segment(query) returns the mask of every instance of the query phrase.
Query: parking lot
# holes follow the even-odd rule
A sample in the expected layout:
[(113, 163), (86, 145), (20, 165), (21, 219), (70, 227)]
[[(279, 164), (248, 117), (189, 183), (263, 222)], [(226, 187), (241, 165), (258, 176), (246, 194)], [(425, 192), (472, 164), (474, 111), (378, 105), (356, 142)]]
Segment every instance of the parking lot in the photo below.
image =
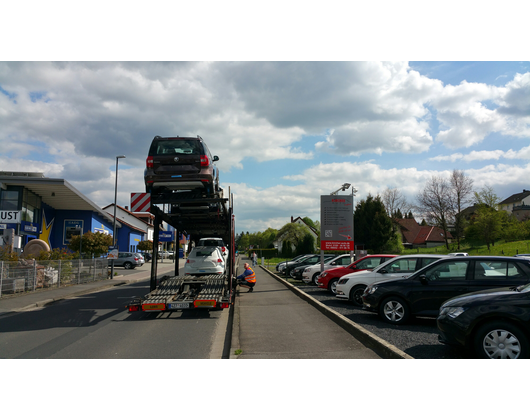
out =
[(373, 333), (416, 359), (465, 359), (471, 357), (463, 352), (438, 342), (438, 332), (435, 318), (413, 317), (406, 325), (398, 326), (391, 325), (380, 319), (378, 315), (362, 310), (348, 302), (337, 299), (329, 292), (323, 289), (290, 279), (291, 283), (315, 299)]

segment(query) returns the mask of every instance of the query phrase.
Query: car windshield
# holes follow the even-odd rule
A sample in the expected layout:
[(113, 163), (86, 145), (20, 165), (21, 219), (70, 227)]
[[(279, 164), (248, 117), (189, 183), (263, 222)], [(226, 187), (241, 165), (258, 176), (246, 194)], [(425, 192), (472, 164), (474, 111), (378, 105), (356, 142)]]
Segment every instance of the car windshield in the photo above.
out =
[(190, 140), (166, 140), (157, 142), (154, 152), (155, 155), (173, 155), (177, 154), (190, 155), (201, 155), (201, 150), (200, 145), (198, 141)]

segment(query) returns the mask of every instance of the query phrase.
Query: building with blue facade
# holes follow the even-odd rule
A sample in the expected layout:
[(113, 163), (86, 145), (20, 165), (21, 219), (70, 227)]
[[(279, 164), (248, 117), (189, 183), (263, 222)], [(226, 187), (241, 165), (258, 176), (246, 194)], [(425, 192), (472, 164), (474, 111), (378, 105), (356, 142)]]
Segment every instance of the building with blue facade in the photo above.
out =
[[(0, 237), (7, 229), (13, 229), (17, 238), (18, 248), (22, 249), (32, 239), (42, 239), (53, 249), (58, 248), (67, 248), (72, 236), (82, 234), (89, 231), (113, 235), (113, 215), (102, 209), (77, 190), (64, 179), (46, 178), (43, 173), (0, 172)], [(144, 239), (146, 231), (122, 222), (117, 218), (116, 224), (119, 249), (130, 250), (131, 242), (136, 243)], [(17, 220), (9, 218), (17, 216)]]

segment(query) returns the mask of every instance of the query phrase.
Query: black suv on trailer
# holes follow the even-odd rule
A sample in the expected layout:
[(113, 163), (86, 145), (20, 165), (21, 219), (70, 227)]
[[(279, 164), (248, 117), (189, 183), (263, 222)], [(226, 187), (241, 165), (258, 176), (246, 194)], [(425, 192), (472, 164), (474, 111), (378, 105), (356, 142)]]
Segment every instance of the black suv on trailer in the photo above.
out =
[(214, 162), (219, 160), (218, 156), (212, 156), (207, 146), (201, 137), (165, 137), (155, 136), (151, 144), (146, 162), (146, 169), (144, 173), (146, 192), (151, 193), (152, 197), (163, 193), (176, 191), (190, 196), (221, 197), (223, 192), (219, 187), (219, 174)]

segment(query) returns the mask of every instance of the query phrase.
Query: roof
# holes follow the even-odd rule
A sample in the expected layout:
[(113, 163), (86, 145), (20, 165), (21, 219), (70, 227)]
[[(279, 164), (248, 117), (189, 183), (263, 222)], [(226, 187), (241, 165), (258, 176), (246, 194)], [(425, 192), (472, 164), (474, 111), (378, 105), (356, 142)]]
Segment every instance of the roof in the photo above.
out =
[(303, 219), (304, 218), (298, 217), (293, 219), (292, 215), (291, 218), (291, 223), (294, 223), (298, 221), (296, 220), (299, 220), (316, 235), (318, 236), (318, 234), (317, 230), (313, 227), (307, 224)]
[(530, 195), (530, 191), (528, 190), (523, 189), (523, 192), (515, 194), (514, 194), (506, 199), (499, 203), (499, 205), (515, 203), (522, 201), (522, 200)]
[[(21, 186), (31, 191), (41, 197), (42, 202), (57, 210), (78, 210), (91, 211), (95, 212), (112, 223), (114, 221), (113, 217), (106, 212), (85, 196), (64, 179), (51, 178), (47, 178), (34, 173), (23, 175), (20, 173), (11, 173), (14, 175), (4, 172), (0, 172), (0, 182), (9, 186)], [(121, 227), (120, 222), (116, 221), (117, 227)]]
[[(135, 230), (139, 232), (146, 233), (146, 231), (139, 228), (129, 223), (122, 219), (121, 221), (120, 219), (121, 224), (122, 224), (130, 228), (131, 229)], [(110, 213), (107, 214), (111, 215)]]
[[(126, 208), (118, 205), (116, 207), (134, 217), (143, 223), (144, 223), (149, 226), (153, 226), (153, 224), (147, 222), (141, 219), (142, 215), (144, 218), (146, 215), (150, 215), (154, 220), (154, 215), (150, 214), (152, 213), (148, 213), (142, 212), (143, 213), (136, 212), (132, 212)], [(107, 211), (107, 208), (112, 207), (114, 208), (114, 204), (112, 203), (102, 208)]]
[[(406, 243), (418, 245), (428, 242), (445, 242), (443, 230), (441, 228), (432, 226), (420, 226), (415, 219), (394, 219), (394, 221), (400, 225), (402, 234)], [(452, 239), (450, 232), (447, 232), (447, 238)]]

